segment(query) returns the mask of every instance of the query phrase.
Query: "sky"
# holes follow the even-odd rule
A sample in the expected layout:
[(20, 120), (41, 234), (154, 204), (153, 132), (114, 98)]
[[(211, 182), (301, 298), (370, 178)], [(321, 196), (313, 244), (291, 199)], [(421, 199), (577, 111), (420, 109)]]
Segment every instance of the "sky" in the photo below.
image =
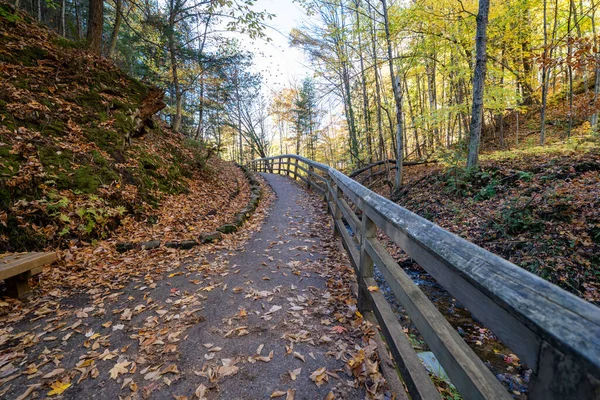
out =
[(254, 53), (255, 70), (263, 75), (263, 91), (268, 95), (285, 87), (295, 80), (301, 80), (307, 75), (311, 76), (310, 62), (300, 49), (290, 47), (288, 38), (291, 30), (302, 25), (302, 21), (307, 17), (303, 9), (291, 0), (257, 0), (254, 8), (258, 11), (266, 10), (270, 13), (276, 15), (267, 23), (271, 28), (266, 29), (265, 33), (273, 41), (269, 42), (262, 40), (251, 40), (246, 35), (236, 34), (245, 49)]

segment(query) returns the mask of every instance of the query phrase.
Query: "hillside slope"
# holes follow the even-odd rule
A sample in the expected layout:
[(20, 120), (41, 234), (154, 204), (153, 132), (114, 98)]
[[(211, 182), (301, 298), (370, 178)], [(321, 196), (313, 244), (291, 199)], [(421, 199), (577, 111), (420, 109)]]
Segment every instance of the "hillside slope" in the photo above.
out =
[(108, 60), (90, 55), (78, 48), (77, 44), (64, 39), (32, 21), (24, 14), (15, 14), (10, 6), (0, 3), (0, 251), (28, 251), (50, 247), (67, 247), (108, 237), (118, 226), (136, 221), (151, 224), (161, 223), (160, 204), (167, 204), (172, 196), (194, 192), (194, 205), (182, 199), (180, 203), (197, 207), (197, 212), (180, 218), (188, 225), (200, 220), (208, 231), (228, 219), (237, 203), (230, 200), (241, 193), (240, 203), (247, 194), (247, 182), (239, 169), (212, 156), (210, 150), (169, 130), (157, 120), (148, 123), (143, 136), (132, 139), (130, 145), (126, 138), (134, 129), (134, 115), (149, 94), (156, 97), (159, 91), (125, 75)]
[[(594, 137), (584, 135), (543, 147), (537, 146), (501, 151), (491, 151), (482, 156), (480, 171), (467, 171), (460, 165), (455, 167), (442, 163), (406, 167), (404, 187), (397, 200), (399, 204), (443, 227), (589, 301), (600, 304), (600, 185), (600, 149)], [(379, 178), (372, 182), (364, 181), (383, 195), (389, 195), (389, 188)], [(402, 253), (398, 252), (397, 257), (411, 264)], [(357, 178), (362, 181), (366, 176)]]

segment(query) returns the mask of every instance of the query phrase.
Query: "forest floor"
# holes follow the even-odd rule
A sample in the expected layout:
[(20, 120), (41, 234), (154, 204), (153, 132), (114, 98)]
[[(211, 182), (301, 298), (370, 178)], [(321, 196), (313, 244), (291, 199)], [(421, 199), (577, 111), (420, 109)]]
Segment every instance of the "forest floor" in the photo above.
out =
[[(267, 196), (251, 219), (235, 234), (226, 236), (222, 242), (183, 250), (170, 249), (132, 250), (120, 255), (113, 250), (115, 240), (101, 241), (93, 248), (71, 249), (63, 253), (60, 265), (45, 268), (34, 296), (29, 301), (5, 300), (2, 304), (4, 312), (0, 319), (0, 396), (8, 398), (29, 398), (52, 396), (73, 399), (87, 397), (132, 399), (143, 398), (177, 399), (210, 398), (285, 398), (289, 399), (390, 397), (378, 368), (377, 347), (372, 338), (377, 330), (357, 312), (356, 301), (351, 291), (353, 276), (348, 260), (335, 242), (325, 205), (317, 198), (286, 178), (272, 175), (266, 178), (275, 190), (273, 195), (263, 183)], [(128, 234), (141, 235), (146, 227), (130, 225)], [(190, 226), (171, 224), (173, 230), (188, 230)], [(165, 212), (173, 211), (169, 202), (164, 208)], [(196, 213), (189, 206), (187, 216)]]

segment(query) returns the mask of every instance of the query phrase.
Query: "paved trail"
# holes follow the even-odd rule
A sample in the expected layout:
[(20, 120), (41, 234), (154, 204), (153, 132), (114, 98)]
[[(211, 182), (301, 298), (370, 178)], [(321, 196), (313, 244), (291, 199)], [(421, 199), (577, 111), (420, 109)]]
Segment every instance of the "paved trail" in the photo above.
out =
[[(241, 272), (225, 276), (228, 290), (217, 292), (207, 300), (203, 313), (214, 325), (208, 329), (206, 323), (193, 326), (189, 332), (189, 339), (183, 348), (183, 362), (191, 366), (206, 352), (201, 343), (211, 343), (224, 348), (218, 355), (222, 358), (248, 357), (256, 353), (256, 349), (264, 344), (261, 354), (266, 355), (273, 351), (272, 361), (240, 365), (241, 372), (229, 378), (220, 385), (220, 396), (225, 399), (246, 398), (267, 398), (275, 391), (296, 390), (296, 399), (312, 399), (323, 398), (336, 387), (336, 398), (363, 398), (362, 391), (352, 389), (346, 382), (354, 380), (342, 373), (344, 362), (335, 358), (339, 351), (330, 328), (334, 325), (329, 314), (333, 311), (324, 297), (327, 292), (326, 266), (333, 243), (323, 242), (317, 237), (327, 218), (321, 207), (314, 207), (320, 202), (316, 196), (308, 194), (290, 179), (275, 175), (264, 175), (277, 197), (261, 230), (251, 238), (244, 250), (224, 259), (230, 270)], [(339, 379), (329, 376), (329, 384), (318, 387), (309, 377), (312, 372), (323, 367), (332, 372), (338, 371)], [(250, 334), (232, 339), (223, 338), (223, 332), (243, 325)], [(281, 337), (286, 334), (299, 336), (290, 354), (286, 356), (286, 346), (294, 342)], [(248, 317), (223, 324), (222, 320), (233, 317), (244, 309)], [(289, 372), (302, 367), (300, 375), (292, 382)], [(231, 288), (244, 288), (245, 292), (234, 294)], [(260, 299), (247, 298), (249, 290)], [(299, 353), (306, 362), (294, 356), (294, 352)], [(265, 317), (269, 310), (281, 308)], [(332, 325), (324, 325), (321, 320), (328, 321)], [(321, 337), (332, 342), (322, 342)]]
[(348, 262), (332, 237), (329, 219), (322, 201), (288, 178), (275, 175), (264, 175), (277, 195), (260, 229), (243, 245), (169, 264), (168, 273), (158, 279), (136, 278), (123, 290), (93, 290), (62, 300), (35, 320), (27, 319), (9, 327), (3, 355), (0, 359), (2, 368), (14, 368), (2, 376), (11, 376), (10, 382), (0, 381), (0, 393), (9, 399), (16, 398), (32, 385), (31, 393), (43, 397), (49, 394), (52, 384), (67, 399), (97, 398), (102, 399), (195, 399), (266, 399), (275, 393), (297, 399), (357, 399), (365, 397), (364, 384), (359, 384), (346, 364), (361, 347), (365, 350), (357, 364), (360, 376), (372, 386), (382, 382), (375, 364), (364, 364), (364, 354), (374, 354), (373, 343), (364, 341), (364, 333), (372, 328), (362, 322), (349, 289), (352, 278)]

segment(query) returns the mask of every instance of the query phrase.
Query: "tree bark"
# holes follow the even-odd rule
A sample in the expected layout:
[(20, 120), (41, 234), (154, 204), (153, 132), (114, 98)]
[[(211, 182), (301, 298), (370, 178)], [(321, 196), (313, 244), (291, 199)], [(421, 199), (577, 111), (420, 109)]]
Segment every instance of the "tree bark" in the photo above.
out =
[[(591, 7), (593, 11), (591, 20), (592, 22), (592, 29), (594, 41), (594, 48), (596, 48), (595, 57), (594, 55), (595, 63), (595, 79), (594, 92), (593, 103), (595, 109), (597, 105), (598, 96), (600, 92), (600, 50), (598, 50), (598, 45), (596, 33), (595, 18), (596, 9), (595, 0), (591, 0)], [(598, 118), (598, 112), (594, 112), (591, 118), (591, 128), (593, 132), (597, 132)]]
[(361, 81), (363, 101), (363, 112), (365, 128), (365, 133), (367, 148), (367, 163), (371, 163), (373, 160), (373, 154), (371, 136), (371, 123), (369, 109), (368, 93), (367, 88), (366, 76), (364, 66), (364, 62), (362, 40), (362, 34), (360, 24), (360, 16), (359, 11), (360, 1), (355, 1), (356, 21), (356, 26), (358, 38), (358, 50), (360, 62)]
[(388, 57), (388, 61), (393, 89), (396, 109), (396, 153), (397, 167), (394, 183), (394, 191), (398, 191), (401, 187), (403, 170), (402, 166), (403, 158), (403, 139), (402, 102), (402, 93), (400, 89), (400, 84), (399, 77), (395, 75), (393, 63), (392, 50), (392, 46), (390, 34), (388, 12), (386, 0), (381, 0), (383, 8), (385, 33), (386, 37)]
[[(176, 13), (174, 0), (171, 0), (169, 9), (168, 30), (169, 28), (168, 39), (169, 53), (170, 59), (173, 88), (175, 96), (175, 103), (176, 107), (175, 114), (172, 115), (171, 126), (174, 131), (179, 132), (181, 124), (182, 110), (182, 103), (183, 105), (182, 94), (179, 79), (177, 63), (175, 36), (175, 23)], [(93, 2), (97, 0), (89, 0)]]
[(111, 40), (107, 54), (108, 58), (113, 58), (116, 46), (118, 40), (118, 36), (120, 28), (122, 21), (122, 0), (115, 0), (115, 20), (111, 37)]
[(479, 8), (477, 17), (476, 44), (476, 61), (473, 79), (472, 115), (470, 129), (470, 136), (469, 149), (467, 161), (467, 167), (475, 167), (478, 163), (479, 149), (481, 137), (483, 114), (483, 105), (484, 85), (486, 70), (486, 64), (487, 58), (486, 54), (487, 36), (487, 29), (489, 9), (489, 0), (479, 0)]
[(103, 29), (103, 0), (89, 0), (89, 8), (87, 29), (87, 33), (86, 37), (88, 45), (88, 49), (93, 53), (100, 55), (101, 53)]
[(64, 38), (66, 34), (66, 20), (65, 16), (66, 12), (66, 0), (62, 0), (61, 3), (61, 14), (60, 27), (61, 29), (60, 33)]
[[(381, 90), (379, 78), (379, 67), (377, 55), (377, 38), (375, 30), (375, 25), (374, 23), (370, 30), (371, 34), (372, 48), (373, 55), (374, 73), (375, 83), (376, 91), (375, 89), (376, 111), (378, 127), (379, 147), (379, 160), (387, 158), (385, 150), (385, 142), (383, 134), (383, 123), (381, 109)], [(368, 5), (371, 13), (371, 3), (369, 1)], [(374, 15), (371, 19), (375, 20)]]

